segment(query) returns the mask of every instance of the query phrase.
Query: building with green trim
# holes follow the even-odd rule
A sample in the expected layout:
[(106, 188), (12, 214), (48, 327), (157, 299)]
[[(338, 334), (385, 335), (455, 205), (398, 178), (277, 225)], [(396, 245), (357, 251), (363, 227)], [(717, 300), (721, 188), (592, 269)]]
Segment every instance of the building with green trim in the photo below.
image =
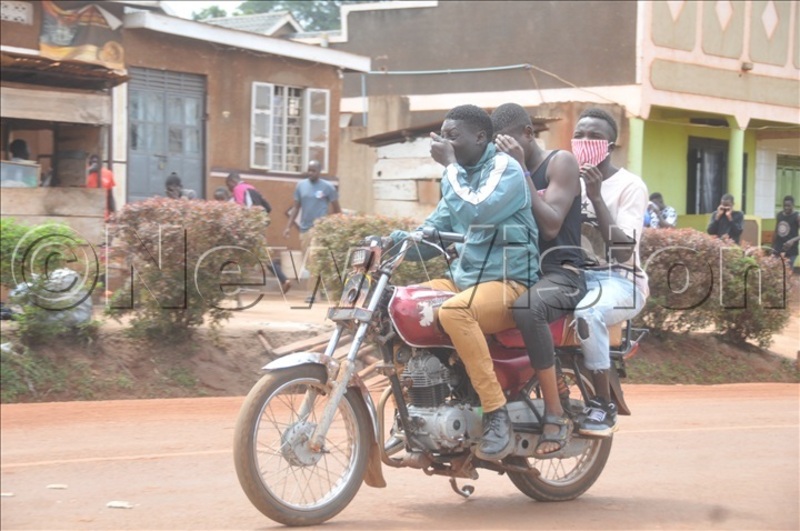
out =
[[(539, 138), (549, 148), (569, 149), (573, 128), (581, 111), (594, 105), (609, 110), (619, 122), (620, 136), (612, 161), (642, 176), (651, 192), (658, 191), (679, 212), (679, 225), (702, 229), (724, 193), (731, 193), (748, 218), (745, 239), (754, 244), (770, 238), (775, 216), (786, 194), (800, 200), (800, 3), (784, 1), (682, 1), (594, 2), (572, 1), (544, 2), (411, 0), (342, 6), (342, 30), (293, 36), (298, 40), (369, 56), (374, 69), (368, 73), (344, 74), (341, 124), (345, 140), (405, 131), (441, 120), (448, 109), (467, 102), (491, 110), (508, 101), (528, 108), (532, 116), (550, 120)], [(423, 175), (417, 166), (391, 175), (381, 169), (381, 157), (352, 142), (343, 141), (341, 160), (347, 161), (341, 181), (342, 205), (356, 210), (403, 215), (408, 209), (389, 207), (398, 202), (396, 192), (408, 177), (436, 180), (435, 172)], [(402, 199), (415, 201), (410, 191)], [(393, 197), (380, 197), (388, 189)]]

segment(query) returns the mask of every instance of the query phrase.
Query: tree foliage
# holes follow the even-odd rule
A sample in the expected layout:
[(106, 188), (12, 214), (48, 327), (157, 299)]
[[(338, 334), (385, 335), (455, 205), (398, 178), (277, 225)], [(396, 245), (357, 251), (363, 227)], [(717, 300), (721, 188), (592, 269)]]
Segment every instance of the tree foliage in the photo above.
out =
[(340, 16), (340, 9), (341, 5), (371, 2), (376, 0), (247, 0), (240, 5), (235, 15), (245, 15), (283, 11), (289, 11), (306, 31), (315, 31), (336, 30), (341, 27)]
[(192, 12), (192, 19), (196, 21), (200, 21), (212, 18), (220, 18), (228, 16), (226, 11), (218, 6), (214, 5), (204, 9), (199, 12)]

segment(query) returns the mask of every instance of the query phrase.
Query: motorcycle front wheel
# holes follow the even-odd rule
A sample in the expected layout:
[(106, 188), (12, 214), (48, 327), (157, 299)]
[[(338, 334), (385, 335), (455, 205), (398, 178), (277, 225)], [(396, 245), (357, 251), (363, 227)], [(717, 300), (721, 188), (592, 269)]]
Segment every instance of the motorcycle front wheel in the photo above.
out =
[(348, 390), (338, 407), (321, 449), (315, 452), (307, 444), (320, 420), (328, 400), (327, 374), (323, 366), (305, 365), (271, 372), (257, 382), (244, 401), (235, 427), (234, 442), (234, 463), (240, 483), (248, 498), (259, 511), (274, 521), (291, 526), (303, 526), (319, 524), (332, 518), (346, 507), (360, 488), (367, 462), (371, 431), (370, 417), (362, 398), (352, 389)]
[[(516, 457), (510, 460), (515, 464), (525, 466), (535, 469), (535, 473), (509, 472), (508, 475), (513, 484), (524, 494), (538, 501), (569, 501), (578, 497), (591, 487), (600, 475), (608, 459), (612, 444), (613, 436), (606, 438), (590, 438), (582, 453), (570, 457), (543, 459)], [(576, 412), (581, 411), (584, 403), (577, 385), (577, 378), (581, 378), (589, 394), (594, 396), (594, 388), (589, 371), (583, 368), (583, 374), (577, 374), (570, 368), (564, 367), (562, 371), (570, 392), (569, 406)]]

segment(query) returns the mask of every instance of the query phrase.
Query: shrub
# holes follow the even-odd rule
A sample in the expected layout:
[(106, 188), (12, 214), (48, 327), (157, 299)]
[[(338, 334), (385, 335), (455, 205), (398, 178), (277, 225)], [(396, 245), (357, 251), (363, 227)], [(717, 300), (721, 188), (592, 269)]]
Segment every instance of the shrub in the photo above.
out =
[(193, 201), (156, 198), (127, 205), (116, 215), (113, 250), (123, 254), (134, 271), (126, 286), (114, 293), (108, 313), (119, 320), (123, 315), (132, 314), (130, 323), (133, 331), (153, 338), (181, 340), (190, 336), (193, 329), (208, 320), (213, 329), (229, 318), (235, 307), (221, 303), (243, 284), (263, 285), (266, 268), (266, 227), (268, 223), (264, 209), (248, 209), (232, 203), (215, 201)]
[(18, 324), (18, 332), (22, 343), (30, 347), (45, 344), (56, 340), (63, 341), (91, 340), (96, 336), (99, 322), (92, 320), (92, 302), (89, 291), (83, 287), (79, 275), (70, 269), (62, 268), (51, 272), (47, 275), (36, 275), (31, 281), (16, 287), (10, 294), (11, 302), (21, 305), (22, 311), (14, 315), (14, 319)]
[(22, 353), (17, 353), (9, 342), (4, 349), (0, 349), (0, 402), (5, 403), (16, 402), (23, 398), (30, 396), (41, 398), (45, 397), (52, 391), (58, 392), (63, 390), (66, 384), (67, 369), (62, 365), (48, 358), (26, 348)]
[(638, 319), (653, 331), (684, 333), (703, 329), (712, 326), (726, 339), (740, 344), (751, 338), (763, 347), (769, 346), (773, 333), (781, 330), (788, 323), (789, 312), (786, 306), (789, 299), (790, 284), (785, 276), (780, 260), (756, 248), (740, 248), (727, 238), (720, 239), (692, 229), (667, 230), (645, 229), (640, 247), (641, 259), (649, 279), (650, 295), (645, 308)]
[[(59, 223), (47, 223), (36, 225), (30, 225), (20, 222), (13, 218), (3, 217), (0, 221), (0, 284), (11, 290), (26, 279), (30, 280), (34, 273), (46, 273), (64, 265), (64, 262), (72, 262), (77, 260), (83, 264), (87, 261), (78, 259), (79, 247), (86, 244), (69, 226)], [(60, 265), (53, 262), (54, 252), (59, 256)], [(89, 272), (92, 279), (96, 274), (96, 266)]]
[[(347, 272), (343, 269), (347, 264), (348, 253), (361, 240), (369, 235), (387, 236), (393, 231), (399, 229), (412, 229), (420, 225), (407, 217), (403, 219), (371, 215), (359, 215), (351, 216), (340, 214), (318, 219), (313, 229), (313, 233), (315, 251), (310, 254), (308, 268), (314, 278), (321, 278), (329, 297), (337, 300), (341, 295), (343, 278)], [(400, 265), (393, 276), (393, 284), (406, 285), (443, 277), (447, 269), (447, 262), (442, 258), (435, 258), (425, 262), (406, 261)]]

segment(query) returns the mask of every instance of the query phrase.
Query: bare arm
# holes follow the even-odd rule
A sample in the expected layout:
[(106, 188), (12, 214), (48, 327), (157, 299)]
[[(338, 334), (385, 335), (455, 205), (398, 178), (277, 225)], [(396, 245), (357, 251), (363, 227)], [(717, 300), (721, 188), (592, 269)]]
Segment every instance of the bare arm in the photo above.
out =
[(616, 224), (605, 203), (600, 192), (603, 179), (601, 172), (595, 166), (585, 165), (581, 170), (583, 174), (587, 196), (592, 203), (602, 237), (603, 237), (608, 248), (613, 248), (611, 254), (614, 259), (621, 263), (627, 262), (633, 253), (635, 241), (630, 237)]
[(289, 238), (291, 228), (294, 222), (298, 215), (300, 208), (300, 204), (296, 199), (293, 206), (291, 214), (290, 214), (288, 222), (283, 234), (285, 238)]
[(334, 215), (335, 214), (341, 213), (341, 208), (339, 203), (338, 200), (334, 200), (330, 202), (332, 203), (331, 204)]
[[(576, 196), (580, 194), (579, 170), (577, 162), (572, 154), (562, 150), (552, 158), (547, 171), (548, 184), (544, 196), (540, 196), (530, 178), (526, 179), (530, 193), (533, 213), (540, 232), (540, 236), (546, 241), (551, 240), (557, 236)], [(518, 161), (525, 169), (525, 164), (522, 155), (523, 151), (515, 139), (508, 135), (499, 135), (494, 142), (499, 150), (507, 153)]]
[(541, 233), (546, 240), (551, 240), (557, 236), (560, 231), (564, 221), (570, 210), (576, 196), (580, 194), (579, 170), (577, 162), (573, 155), (563, 150), (553, 157), (548, 168), (547, 175), (549, 183), (542, 198), (532, 198), (532, 204), (533, 212)]

